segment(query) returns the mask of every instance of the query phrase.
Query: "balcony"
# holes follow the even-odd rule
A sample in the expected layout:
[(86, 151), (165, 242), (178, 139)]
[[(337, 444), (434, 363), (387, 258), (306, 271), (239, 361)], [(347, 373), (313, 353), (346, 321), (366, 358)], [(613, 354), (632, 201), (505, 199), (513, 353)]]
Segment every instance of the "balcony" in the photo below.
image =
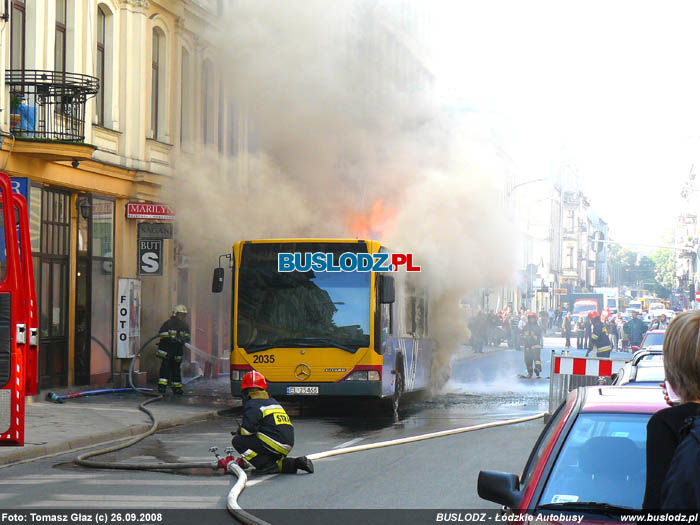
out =
[(85, 136), (85, 111), (86, 101), (97, 94), (99, 87), (99, 80), (94, 77), (82, 74), (36, 70), (6, 70), (6, 80), (10, 93), (10, 131), (18, 141), (13, 148), (13, 153), (28, 153), (52, 160), (86, 159), (91, 157), (94, 147), (84, 144)]

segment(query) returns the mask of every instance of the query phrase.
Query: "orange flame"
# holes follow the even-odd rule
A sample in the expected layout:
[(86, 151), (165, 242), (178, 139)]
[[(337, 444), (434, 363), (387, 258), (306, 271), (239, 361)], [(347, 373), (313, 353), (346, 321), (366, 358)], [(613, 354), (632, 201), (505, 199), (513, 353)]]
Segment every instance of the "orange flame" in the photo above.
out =
[(370, 209), (367, 213), (361, 213), (357, 211), (348, 212), (347, 225), (351, 235), (357, 238), (363, 238), (367, 239), (374, 238), (380, 239), (390, 230), (396, 215), (396, 210), (384, 206), (384, 199), (379, 199), (373, 203)]

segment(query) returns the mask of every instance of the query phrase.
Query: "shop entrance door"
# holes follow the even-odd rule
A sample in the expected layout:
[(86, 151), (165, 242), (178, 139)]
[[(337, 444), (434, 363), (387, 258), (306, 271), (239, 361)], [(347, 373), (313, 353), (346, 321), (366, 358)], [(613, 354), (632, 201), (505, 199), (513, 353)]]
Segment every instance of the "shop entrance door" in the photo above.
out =
[(41, 269), (37, 286), (39, 290), (40, 322), (40, 340), (39, 363), (40, 387), (45, 388), (66, 385), (68, 369), (68, 306), (69, 284), (68, 277), (70, 241), (70, 193), (48, 188), (42, 188), (41, 235), (41, 251), (38, 255)]

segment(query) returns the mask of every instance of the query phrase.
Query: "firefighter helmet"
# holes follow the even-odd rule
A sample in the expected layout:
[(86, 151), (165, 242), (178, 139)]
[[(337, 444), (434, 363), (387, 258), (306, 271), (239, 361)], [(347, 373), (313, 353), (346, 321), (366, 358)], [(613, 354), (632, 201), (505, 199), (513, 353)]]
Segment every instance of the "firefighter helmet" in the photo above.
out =
[(187, 314), (187, 308), (185, 305), (179, 304), (180, 305), (175, 306), (173, 310), (173, 313), (176, 314), (180, 313)]
[(259, 388), (265, 390), (267, 389), (266, 379), (262, 374), (256, 371), (250, 371), (243, 376), (241, 386), (241, 390), (244, 390), (248, 388)]

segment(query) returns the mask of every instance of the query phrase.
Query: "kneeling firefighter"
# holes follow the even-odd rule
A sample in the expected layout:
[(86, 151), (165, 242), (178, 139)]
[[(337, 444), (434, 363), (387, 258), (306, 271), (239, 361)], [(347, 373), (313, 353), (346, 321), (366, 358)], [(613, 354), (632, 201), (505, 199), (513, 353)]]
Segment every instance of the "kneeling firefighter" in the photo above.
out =
[(540, 352), (542, 347), (542, 330), (537, 323), (537, 314), (531, 311), (527, 317), (527, 322), (522, 331), (521, 338), (524, 349), (524, 359), (528, 374), (527, 377), (531, 379), (533, 372), (533, 368), (537, 377), (539, 377), (542, 369)]
[(239, 429), (232, 439), (232, 445), (246, 462), (238, 461), (240, 466), (245, 467), (245, 462), (251, 464), (259, 473), (296, 473), (298, 468), (312, 474), (314, 470), (312, 461), (304, 456), (300, 457), (287, 457), (294, 444), (294, 429), (289, 417), (282, 406), (268, 394), (266, 381), (263, 375), (252, 370), (243, 376), (241, 386), (243, 401), (243, 419)]
[(190, 329), (185, 320), (187, 309), (185, 305), (177, 305), (173, 310), (172, 316), (162, 325), (159, 331), (160, 339), (156, 356), (162, 359), (158, 389), (159, 393), (164, 393), (169, 383), (175, 395), (183, 395), (183, 386), (181, 382), (181, 366), (184, 350), (184, 345), (190, 341)]
[(587, 357), (591, 351), (595, 351), (596, 358), (597, 357), (609, 358), (612, 347), (608, 332), (601, 320), (600, 315), (596, 310), (590, 314), (592, 322), (591, 331), (591, 345), (586, 353)]

